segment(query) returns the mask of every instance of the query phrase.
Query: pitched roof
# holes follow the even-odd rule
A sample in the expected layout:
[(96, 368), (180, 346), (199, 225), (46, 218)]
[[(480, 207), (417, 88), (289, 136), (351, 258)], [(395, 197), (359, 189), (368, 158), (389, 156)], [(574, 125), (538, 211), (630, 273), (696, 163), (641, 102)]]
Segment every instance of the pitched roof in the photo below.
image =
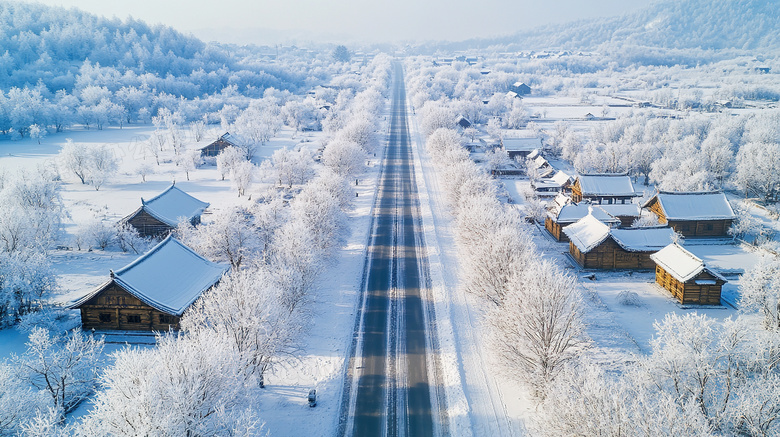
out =
[(620, 216), (635, 217), (639, 217), (640, 215), (641, 209), (639, 205), (633, 203), (629, 204), (602, 204), (598, 206), (611, 215), (616, 217)]
[(589, 214), (584, 217), (575, 223), (563, 228), (563, 232), (567, 235), (572, 243), (582, 252), (588, 252), (600, 244), (610, 236), (610, 227), (600, 221), (592, 215)]
[(676, 220), (705, 220), (734, 219), (735, 215), (724, 193), (720, 192), (660, 192), (643, 205), (646, 207), (657, 199), (665, 214), (667, 219)]
[(703, 261), (676, 243), (672, 243), (659, 251), (649, 256), (656, 264), (660, 266), (672, 276), (679, 281), (684, 283), (698, 276), (701, 272), (705, 271), (726, 283), (726, 279), (716, 272), (706, 267)]
[(132, 295), (148, 305), (164, 313), (180, 316), (201, 294), (218, 282), (224, 273), (228, 270), (228, 266), (208, 261), (170, 235), (155, 247), (128, 265), (114, 272), (111, 280), (72, 305), (71, 308), (78, 308), (98, 294), (112, 281)]
[(669, 244), (674, 236), (674, 230), (665, 226), (663, 227), (653, 227), (625, 229), (611, 229), (610, 234), (611, 238), (620, 246), (625, 250), (631, 252), (647, 252), (660, 250)]
[(640, 196), (635, 191), (629, 176), (622, 174), (594, 174), (592, 175), (580, 175), (578, 178), (582, 191), (583, 196), (596, 195), (621, 196)]
[(603, 210), (600, 205), (591, 205), (585, 202), (577, 204), (567, 203), (548, 213), (553, 221), (560, 224), (573, 223), (585, 217), (590, 214), (600, 221), (605, 223), (614, 224), (620, 223), (620, 221)]
[(210, 204), (199, 200), (181, 190), (174, 184), (158, 195), (146, 201), (142, 198), (142, 209), (160, 221), (173, 227), (177, 226), (181, 216), (188, 220), (200, 215)]

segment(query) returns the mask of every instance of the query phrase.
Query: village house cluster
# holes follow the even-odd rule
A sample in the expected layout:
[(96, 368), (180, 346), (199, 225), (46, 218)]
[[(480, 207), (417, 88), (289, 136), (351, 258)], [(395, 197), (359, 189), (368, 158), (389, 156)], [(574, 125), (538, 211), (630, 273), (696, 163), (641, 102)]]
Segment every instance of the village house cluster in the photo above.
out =
[[(736, 216), (723, 192), (658, 192), (641, 205), (633, 201), (642, 195), (636, 192), (629, 176), (624, 174), (585, 174), (577, 177), (569, 189), (561, 189), (549, 204), (545, 220), (545, 229), (557, 241), (569, 243), (569, 255), (581, 268), (599, 270), (612, 269), (655, 270), (657, 284), (667, 290), (682, 304), (721, 305), (721, 286), (726, 282), (725, 278), (683, 247), (680, 238), (709, 239), (725, 238)], [(641, 215), (655, 215), (658, 225), (634, 227), (634, 223)]]

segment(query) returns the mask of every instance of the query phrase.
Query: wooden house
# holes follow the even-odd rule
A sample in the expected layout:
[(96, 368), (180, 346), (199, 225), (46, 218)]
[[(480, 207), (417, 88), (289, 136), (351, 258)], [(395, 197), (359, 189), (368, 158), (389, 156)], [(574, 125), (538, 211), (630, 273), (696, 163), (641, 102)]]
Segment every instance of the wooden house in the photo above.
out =
[(216, 157), (223, 150), (228, 147), (240, 147), (237, 140), (231, 134), (226, 132), (215, 141), (204, 147), (200, 149), (201, 155), (203, 157)]
[(659, 192), (642, 206), (657, 215), (660, 223), (667, 223), (677, 231), (687, 237), (727, 237), (727, 232), (736, 217), (724, 193), (720, 192)]
[(108, 280), (93, 291), (74, 303), (71, 308), (80, 310), (83, 329), (165, 331), (171, 328), (178, 329), (181, 316), (204, 292), (214, 286), (229, 267), (208, 261), (174, 238), (169, 236), (151, 250), (123, 268), (111, 272)]
[(541, 138), (504, 138), (502, 141), (502, 146), (507, 153), (510, 159), (525, 158), (535, 151), (541, 150), (542, 146)]
[(456, 120), (456, 125), (463, 129), (466, 129), (472, 126), (472, 123), (466, 118), (462, 116), (459, 116)]
[(577, 222), (567, 227), (563, 231), (570, 239), (570, 254), (582, 267), (594, 269), (653, 269), (656, 265), (650, 258), (651, 254), (660, 250), (671, 242), (675, 232), (670, 227), (661, 227), (626, 229), (613, 229), (589, 214)]
[(668, 291), (683, 304), (695, 304), (720, 305), (722, 285), (727, 282), (725, 278), (715, 271), (706, 267), (703, 261), (676, 243), (672, 243), (651, 256), (656, 265), (656, 282)]
[(519, 82), (515, 82), (510, 88), (510, 91), (515, 93), (519, 96), (522, 96), (527, 95), (531, 93), (531, 87), (526, 84), (522, 82), (518, 81)]
[(587, 174), (578, 176), (572, 188), (572, 201), (579, 202), (585, 199), (589, 200), (592, 204), (631, 204), (633, 198), (641, 196), (641, 194), (635, 191), (629, 176), (625, 174)]
[(569, 240), (567, 236), (563, 231), (566, 227), (575, 223), (581, 219), (589, 215), (604, 223), (609, 227), (615, 227), (621, 224), (619, 220), (613, 217), (597, 206), (590, 205), (586, 203), (577, 204), (569, 203), (564, 205), (553, 207), (547, 214), (545, 221), (545, 228), (556, 240), (564, 242)]
[(135, 228), (139, 234), (145, 237), (163, 237), (176, 228), (181, 220), (186, 220), (195, 225), (200, 223), (201, 214), (210, 205), (191, 196), (173, 184), (160, 194), (148, 200), (141, 199), (141, 206), (135, 211), (121, 220), (120, 223), (125, 223)]

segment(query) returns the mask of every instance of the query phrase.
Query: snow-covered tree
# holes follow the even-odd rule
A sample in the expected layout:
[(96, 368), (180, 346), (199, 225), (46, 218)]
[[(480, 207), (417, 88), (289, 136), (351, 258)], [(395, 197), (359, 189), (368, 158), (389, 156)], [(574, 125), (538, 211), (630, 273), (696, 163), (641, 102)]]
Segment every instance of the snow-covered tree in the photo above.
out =
[(64, 414), (73, 410), (85, 399), (94, 392), (99, 367), (98, 362), (104, 346), (104, 341), (83, 333), (78, 329), (72, 331), (65, 336), (53, 335), (44, 328), (34, 328), (29, 336), (26, 352), (21, 356), (14, 356), (13, 361), (25, 379), (38, 389), (46, 391), (51, 397), (52, 405)]
[(38, 409), (45, 405), (47, 400), (43, 392), (34, 392), (31, 387), (25, 385), (17, 376), (15, 370), (9, 365), (4, 363), (0, 363), (0, 434), (5, 435), (15, 435), (20, 429), (20, 425), (32, 419)]
[(58, 157), (61, 165), (64, 171), (75, 174), (80, 180), (82, 184), (86, 184), (91, 163), (91, 159), (88, 146), (84, 144), (73, 143), (71, 139), (66, 139), (66, 145), (62, 148)]
[(256, 167), (251, 161), (241, 161), (232, 168), (230, 173), (233, 186), (237, 189), (238, 197), (243, 196), (250, 187), (254, 180), (256, 171)]
[(583, 337), (584, 329), (581, 319), (576, 280), (548, 262), (542, 261), (528, 266), (512, 278), (512, 283), (500, 306), (491, 318), (494, 329), (493, 341), (504, 364), (511, 369), (517, 369), (523, 379), (543, 395), (545, 387), (567, 363), (576, 358), (586, 344)]
[(780, 332), (780, 260), (773, 256), (767, 255), (760, 258), (757, 264), (743, 274), (739, 289), (741, 294), (740, 307), (743, 312), (759, 312), (762, 316), (765, 329)]
[(365, 167), (366, 153), (357, 143), (335, 140), (327, 144), (322, 154), (322, 162), (337, 174), (345, 177), (354, 176), (362, 173)]
[(229, 175), (233, 168), (237, 166), (240, 162), (248, 160), (245, 154), (240, 148), (230, 146), (222, 150), (217, 156), (216, 160), (217, 168), (222, 180)]

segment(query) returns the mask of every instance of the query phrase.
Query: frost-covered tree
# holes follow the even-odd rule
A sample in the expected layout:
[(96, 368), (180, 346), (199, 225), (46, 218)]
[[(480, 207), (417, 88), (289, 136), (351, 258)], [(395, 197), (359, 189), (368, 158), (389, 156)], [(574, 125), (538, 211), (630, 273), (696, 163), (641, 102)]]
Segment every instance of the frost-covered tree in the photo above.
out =
[(337, 174), (346, 177), (357, 175), (363, 172), (365, 165), (366, 153), (357, 143), (335, 140), (327, 144), (322, 154), (322, 162)]
[(237, 166), (240, 162), (248, 160), (245, 154), (240, 148), (230, 146), (222, 150), (217, 156), (216, 160), (217, 168), (222, 180), (229, 175), (233, 168)]
[(34, 328), (30, 333), (26, 352), (21, 356), (13, 356), (12, 360), (25, 380), (38, 389), (43, 390), (51, 396), (52, 404), (55, 408), (65, 414), (73, 410), (85, 399), (93, 393), (97, 382), (98, 364), (104, 345), (104, 341), (83, 333), (77, 328), (66, 335), (53, 335), (44, 328)]
[(773, 256), (767, 255), (760, 258), (757, 264), (743, 274), (739, 289), (741, 294), (740, 309), (744, 312), (758, 312), (762, 316), (765, 329), (780, 332), (780, 260)]
[(91, 160), (88, 146), (84, 144), (73, 143), (71, 139), (66, 139), (66, 145), (62, 148), (58, 157), (60, 164), (65, 172), (72, 173), (76, 175), (80, 180), (82, 184), (86, 184)]
[(0, 363), (0, 434), (5, 435), (14, 435), (20, 431), (20, 426), (24, 423), (32, 419), (38, 409), (45, 405), (47, 400), (43, 392), (34, 392), (30, 386), (24, 384), (24, 382), (17, 377), (16, 372), (10, 365), (4, 363)]
[(256, 171), (256, 167), (251, 161), (241, 161), (232, 168), (230, 173), (233, 186), (237, 189), (238, 197), (243, 196), (250, 187), (254, 180)]
[(505, 366), (520, 370), (520, 376), (543, 396), (545, 385), (551, 382), (561, 369), (581, 353), (585, 344), (576, 281), (553, 265), (543, 261), (528, 266), (512, 278), (512, 283), (500, 306), (491, 318), (494, 329), (493, 342)]
[(734, 177), (735, 184), (747, 194), (758, 196), (764, 200), (776, 200), (780, 198), (780, 174), (777, 170), (780, 166), (780, 142), (772, 143), (765, 143), (751, 142), (741, 147), (736, 157), (736, 170)]
[(283, 148), (275, 151), (271, 157), (271, 162), (279, 185), (286, 184), (288, 188), (292, 188), (293, 184), (303, 184), (310, 180), (314, 175), (313, 166), (313, 160), (310, 153), (304, 149), (296, 151)]
[(243, 363), (227, 346), (230, 340), (217, 336), (208, 336), (205, 331), (202, 336), (190, 334), (170, 334), (159, 338), (157, 349), (125, 348), (116, 353), (114, 364), (108, 367), (101, 377), (102, 390), (94, 397), (94, 407), (79, 426), (81, 435), (107, 436), (116, 435), (219, 436), (257, 435), (262, 426), (254, 412), (257, 400), (253, 398), (242, 369)]

